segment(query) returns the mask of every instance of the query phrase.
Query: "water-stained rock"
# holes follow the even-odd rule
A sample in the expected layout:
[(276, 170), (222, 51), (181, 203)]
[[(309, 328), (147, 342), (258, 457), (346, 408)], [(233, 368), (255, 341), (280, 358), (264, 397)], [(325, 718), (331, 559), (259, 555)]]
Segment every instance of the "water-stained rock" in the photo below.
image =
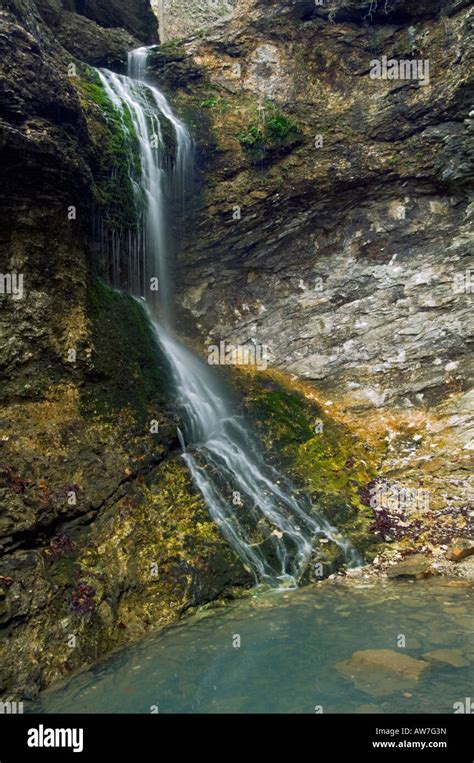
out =
[[(318, 9), (315, 3), (247, 0), (238, 5), (232, 21), (202, 37), (180, 40), (174, 66), (170, 46), (166, 65), (155, 56), (157, 82), (163, 75), (176, 103), (189, 120), (200, 144), (204, 191), (197, 220), (180, 257), (180, 295), (183, 332), (198, 323), (202, 350), (219, 339), (238, 345), (250, 340), (267, 348), (270, 365), (305, 378), (358, 425), (364, 437), (372, 433), (372, 447), (388, 446), (380, 467), (407, 488), (428, 491), (430, 511), (414, 511), (413, 547), (447, 545), (455, 535), (468, 533), (473, 486), (469, 476), (472, 397), (469, 353), (470, 331), (471, 205), (473, 125), (468, 94), (472, 89), (472, 10), (467, 2), (335, 2)], [(371, 61), (382, 57), (430, 62), (430, 85), (411, 81), (370, 79)], [(273, 141), (268, 125), (275, 119), (288, 133), (284, 141)], [(287, 140), (293, 124), (297, 140)]]

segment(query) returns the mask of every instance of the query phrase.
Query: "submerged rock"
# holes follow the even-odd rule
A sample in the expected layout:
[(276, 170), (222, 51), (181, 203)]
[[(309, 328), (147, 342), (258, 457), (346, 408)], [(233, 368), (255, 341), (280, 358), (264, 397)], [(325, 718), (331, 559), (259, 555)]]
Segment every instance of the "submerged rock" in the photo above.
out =
[(459, 649), (438, 649), (422, 655), (422, 658), (428, 662), (446, 665), (457, 668), (468, 667), (470, 663)]
[(427, 662), (387, 649), (355, 651), (349, 660), (337, 663), (336, 667), (339, 673), (346, 678), (352, 680), (356, 688), (374, 696), (385, 696), (414, 687), (424, 672), (429, 667)]

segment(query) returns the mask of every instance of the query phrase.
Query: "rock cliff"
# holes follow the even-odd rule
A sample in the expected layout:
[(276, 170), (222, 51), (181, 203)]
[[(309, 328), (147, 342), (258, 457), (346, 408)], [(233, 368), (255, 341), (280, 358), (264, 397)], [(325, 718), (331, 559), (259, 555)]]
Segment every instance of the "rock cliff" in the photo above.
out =
[[(91, 245), (90, 232), (94, 212), (104, 201), (111, 205), (110, 172), (117, 171), (122, 137), (102, 109), (104, 98), (84, 60), (123, 67), (127, 50), (155, 37), (149, 30), (150, 10), (142, 14), (144, 3), (103, 4), (104, 14), (89, 19), (60, 4), (15, 0), (0, 12), (0, 155), (2, 170), (0, 247), (2, 267), (1, 331), (0, 590), (0, 697), (31, 699), (50, 682), (180, 615), (187, 608), (229, 593), (232, 586), (248, 585), (252, 580), (220, 536), (181, 463), (164, 367), (144, 315), (133, 299), (113, 292), (94, 276), (96, 251)], [(12, 292), (3, 276), (22, 278), (20, 291)], [(83, 3), (80, 7), (86, 15), (91, 6)]]
[[(474, 496), (469, 466), (472, 462), (472, 246), (473, 116), (472, 112), (473, 10), (467, 2), (364, 2), (360, 0), (321, 3), (241, 1), (232, 20), (203, 39), (198, 36), (157, 50), (154, 63), (157, 80), (175, 90), (175, 100), (194, 123), (202, 151), (203, 194), (198, 220), (181, 257), (181, 303), (190, 318), (184, 326), (198, 323), (201, 347), (220, 339), (234, 344), (254, 342), (266, 347), (273, 367), (310, 381), (330, 410), (339, 411), (379, 452), (379, 475), (389, 483), (429, 491), (430, 506), (443, 526), (463, 526)], [(382, 64), (384, 60), (428, 62), (427, 78), (371, 78), (374, 61)]]
[[(197, 143), (199, 188), (177, 265), (181, 334), (204, 355), (212, 342), (256, 343), (269, 349), (271, 373), (230, 377), (267, 450), (371, 559), (386, 540), (385, 559), (421, 551), (439, 561), (452, 537), (472, 534), (472, 305), (473, 10), (465, 0), (327, 0), (240, 0), (233, 17), (201, 33), (154, 47), (150, 60), (153, 76), (189, 124)], [(0, 158), (2, 165), (0, 236), (2, 274), (23, 274), (23, 299), (1, 294), (0, 323), (4, 340), (1, 358), (0, 550), (1, 697), (31, 698), (54, 680), (176, 618), (191, 607), (234, 595), (253, 581), (215, 528), (179, 457), (175, 412), (164, 363), (136, 301), (110, 290), (96, 275), (102, 264), (90, 229), (98, 209), (108, 208), (111, 225), (126, 226), (127, 187), (123, 155), (124, 139), (89, 63), (123, 71), (128, 49), (157, 41), (156, 22), (146, 1), (7, 0), (0, 12)], [(369, 72), (383, 59), (429, 61), (416, 79), (376, 79)], [(400, 513), (396, 485), (414, 491), (415, 501)], [(382, 513), (373, 514), (373, 493), (380, 495)], [(337, 561), (327, 548), (327, 570)]]

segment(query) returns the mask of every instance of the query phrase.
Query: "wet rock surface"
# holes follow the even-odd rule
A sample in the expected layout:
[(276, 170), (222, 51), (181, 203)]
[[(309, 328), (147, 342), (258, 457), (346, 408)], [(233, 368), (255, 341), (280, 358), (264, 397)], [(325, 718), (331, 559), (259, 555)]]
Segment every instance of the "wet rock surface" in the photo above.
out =
[[(0, 12), (0, 95), (0, 154), (2, 169), (0, 245), (3, 272), (24, 275), (21, 299), (2, 293), (0, 320), (2, 333), (1, 376), (0, 545), (0, 696), (30, 699), (52, 681), (180, 616), (184, 610), (249, 585), (252, 581), (211, 522), (180, 461), (176, 425), (167, 390), (167, 372), (143, 313), (134, 300), (111, 290), (95, 277), (88, 231), (103, 179), (110, 171), (110, 156), (116, 137), (101, 110), (101, 94), (82, 60), (122, 65), (127, 50), (150, 38), (133, 37), (127, 29), (139, 34), (129, 17), (107, 16), (113, 30), (56, 3), (13, 2)], [(113, 3), (103, 7), (106, 13), (119, 9)]]
[(432, 576), (435, 572), (430, 563), (423, 555), (416, 554), (403, 561), (396, 564), (389, 569), (387, 573), (388, 577), (393, 579), (397, 578), (422, 579)]
[[(307, 380), (324, 403), (340, 413), (379, 456), (379, 474), (389, 486), (425, 492), (429, 499), (424, 507), (414, 500), (406, 513), (400, 501), (378, 507), (392, 515), (384, 520), (405, 526), (406, 546), (429, 554), (447, 546), (457, 535), (472, 535), (472, 442), (473, 432), (471, 287), (472, 249), (472, 164), (473, 124), (471, 115), (473, 15), (465, 2), (409, 3), (334, 2), (334, 13), (305, 1), (261, 3), (250, 0), (239, 5), (232, 20), (204, 38), (196, 37), (159, 50), (152, 62), (157, 82), (168, 88), (193, 127), (200, 145), (204, 192), (197, 218), (178, 262), (184, 332), (190, 331), (202, 352), (220, 341), (266, 347), (269, 365)], [(408, 80), (378, 81), (369, 77), (371, 61), (382, 57), (430, 61), (430, 83)], [(275, 119), (285, 127), (276, 140), (270, 131)]]
[(0, 680), (2, 695), (31, 699), (49, 683), (119, 647), (134, 642), (149, 631), (176, 619), (187, 609), (222, 596), (232, 596), (237, 588), (248, 587), (253, 581), (225, 542), (192, 485), (181, 460), (174, 416), (167, 402), (166, 375), (142, 312), (133, 299), (116, 293), (96, 281), (89, 285), (84, 335), (89, 351), (85, 370), (76, 369), (75, 378), (53, 383), (44, 378), (41, 394), (2, 405), (2, 464), (0, 470), (1, 517), (0, 522), (0, 650), (2, 654)]

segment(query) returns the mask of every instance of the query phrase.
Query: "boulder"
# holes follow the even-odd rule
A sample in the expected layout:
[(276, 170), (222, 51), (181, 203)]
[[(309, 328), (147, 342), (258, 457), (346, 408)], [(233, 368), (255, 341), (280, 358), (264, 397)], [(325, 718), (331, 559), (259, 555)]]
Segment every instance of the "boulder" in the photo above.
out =
[(449, 561), (458, 562), (470, 556), (474, 555), (474, 541), (466, 538), (460, 538), (455, 540), (446, 553), (446, 557)]
[(434, 571), (429, 561), (422, 554), (416, 554), (398, 563), (388, 570), (387, 576), (392, 579), (402, 578), (415, 579), (423, 579), (434, 575)]

